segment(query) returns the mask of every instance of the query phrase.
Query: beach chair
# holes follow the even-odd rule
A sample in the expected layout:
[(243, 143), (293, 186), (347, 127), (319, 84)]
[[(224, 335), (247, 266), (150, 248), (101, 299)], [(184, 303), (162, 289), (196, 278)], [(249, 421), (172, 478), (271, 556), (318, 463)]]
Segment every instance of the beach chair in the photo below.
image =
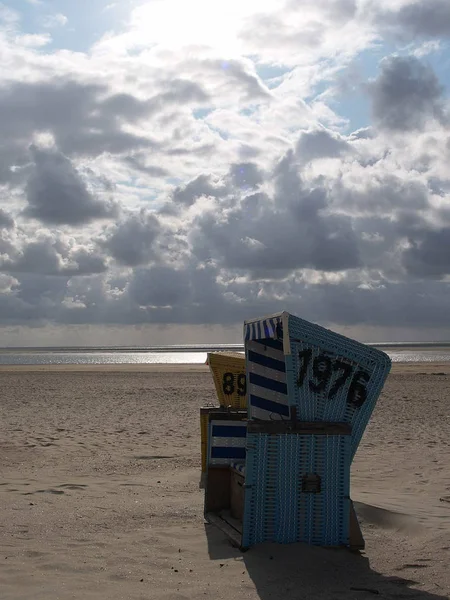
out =
[(219, 412), (223, 409), (232, 408), (238, 410), (247, 408), (247, 391), (246, 378), (245, 355), (241, 353), (225, 351), (227, 352), (211, 352), (207, 354), (207, 363), (210, 369), (213, 379), (216, 391), (218, 402), (218, 407), (201, 407), (200, 412), (201, 452), (201, 487), (204, 487), (204, 480), (206, 473), (208, 438), (209, 418), (209, 414)]
[(248, 392), (249, 419), (272, 420), (293, 419), (303, 421), (342, 422), (351, 425), (351, 457), (353, 458), (391, 367), (390, 358), (383, 352), (285, 312), (281, 312), (265, 318), (245, 321), (244, 329)]
[(206, 407), (200, 407), (200, 420), (201, 442), (201, 471), (202, 477), (206, 472), (207, 462), (208, 444), (209, 415), (217, 413), (223, 413), (223, 408), (215, 406), (210, 406)]
[[(230, 507), (230, 498), (232, 493), (232, 468), (237, 465), (245, 466), (246, 450), (247, 422), (247, 410), (221, 409), (205, 415), (208, 420), (208, 434), (206, 468), (206, 475), (203, 480), (205, 491), (204, 510), (205, 518), (210, 522), (221, 525), (221, 529), (229, 536), (231, 535), (232, 542), (240, 546), (241, 544), (234, 535), (235, 530), (222, 517), (231, 516)], [(239, 515), (242, 520), (242, 511)], [(237, 526), (238, 522), (233, 525)]]
[[(350, 536), (351, 501), (349, 497), (350, 477), (350, 427), (345, 424), (300, 423), (292, 424), (285, 422), (266, 422), (260, 423), (248, 421), (244, 424), (246, 431), (246, 448), (241, 454), (222, 452), (228, 457), (220, 465), (209, 462), (205, 499), (205, 518), (223, 531), (235, 545), (245, 550), (258, 543), (269, 542), (285, 543), (302, 542), (314, 545), (331, 546), (352, 546)], [(211, 431), (211, 440), (215, 434)]]
[(207, 362), (211, 371), (217, 394), (219, 405), (225, 407), (232, 407), (238, 409), (243, 409), (247, 408), (246, 362), (244, 353), (231, 352), (227, 351), (225, 352), (211, 352), (207, 354)]
[(222, 529), (236, 545), (244, 549), (261, 542), (293, 543), (298, 542), (324, 546), (344, 546), (354, 549), (364, 549), (364, 542), (350, 496), (350, 470), (352, 460), (390, 368), (390, 360), (385, 354), (284, 312), (244, 323), (245, 354), (248, 391), (248, 415), (245, 456), (229, 460), (229, 466), (220, 473), (214, 465), (207, 465), (208, 484), (205, 496), (205, 518)]

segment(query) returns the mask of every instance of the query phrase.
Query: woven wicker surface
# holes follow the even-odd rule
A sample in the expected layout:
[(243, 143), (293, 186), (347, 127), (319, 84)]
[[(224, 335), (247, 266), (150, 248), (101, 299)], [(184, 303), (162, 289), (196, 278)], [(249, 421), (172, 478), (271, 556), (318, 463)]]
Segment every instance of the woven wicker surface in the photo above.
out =
[[(304, 542), (310, 544), (331, 546), (348, 544), (349, 530), (350, 436), (323, 436), (292, 434), (288, 435), (248, 434), (247, 440), (245, 514), (243, 529), (243, 545), (247, 547), (262, 542), (276, 542), (281, 543)], [(303, 489), (304, 477), (309, 475), (318, 476), (321, 490), (314, 494)]]

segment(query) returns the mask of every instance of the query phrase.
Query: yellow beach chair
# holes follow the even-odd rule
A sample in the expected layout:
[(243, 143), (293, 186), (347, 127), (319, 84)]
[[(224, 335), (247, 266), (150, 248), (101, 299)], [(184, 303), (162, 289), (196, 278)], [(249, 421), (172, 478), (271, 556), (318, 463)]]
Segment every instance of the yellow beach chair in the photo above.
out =
[(207, 354), (207, 363), (211, 371), (218, 399), (219, 407), (201, 407), (200, 412), (201, 448), (201, 464), (202, 482), (207, 469), (207, 455), (208, 441), (209, 415), (216, 412), (223, 412), (223, 409), (239, 410), (243, 410), (247, 408), (247, 392), (245, 358), (243, 353), (225, 351), (223, 352), (211, 352)]
[(244, 353), (232, 352), (210, 352), (207, 356), (207, 362), (211, 370), (220, 407), (243, 409), (247, 408), (247, 386), (245, 357)]

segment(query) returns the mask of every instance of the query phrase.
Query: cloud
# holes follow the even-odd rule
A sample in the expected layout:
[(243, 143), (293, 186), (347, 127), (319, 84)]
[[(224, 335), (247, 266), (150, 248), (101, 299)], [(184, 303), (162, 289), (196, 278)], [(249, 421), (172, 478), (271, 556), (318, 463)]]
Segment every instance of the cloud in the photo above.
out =
[(376, 22), (383, 28), (390, 28), (400, 39), (405, 39), (446, 37), (450, 35), (450, 3), (446, 0), (414, 0), (403, 4), (397, 9), (382, 10), (378, 12)]
[(161, 227), (157, 217), (143, 210), (136, 214), (132, 215), (116, 226), (113, 231), (102, 245), (119, 264), (132, 267), (148, 263), (156, 256), (155, 243), (161, 232)]
[(234, 203), (217, 219), (217, 205), (213, 205), (196, 218), (190, 236), (194, 252), (200, 261), (210, 257), (223, 267), (229, 269), (248, 270), (259, 276), (269, 276), (271, 271), (289, 271), (293, 269), (307, 268), (334, 271), (356, 268), (360, 265), (359, 253), (350, 217), (328, 213), (329, 203), (328, 191), (322, 186), (311, 187), (302, 181), (294, 155), (291, 150), (280, 160), (273, 173), (274, 195), (270, 196), (260, 192), (250, 194), (240, 199), (237, 195)]
[(42, 235), (38, 238), (28, 242), (16, 237), (15, 244), (11, 243), (3, 248), (4, 257), (0, 262), (0, 269), (7, 273), (11, 273), (20, 278), (18, 274), (35, 274), (70, 277), (105, 273), (107, 269), (105, 258), (94, 247), (78, 247), (71, 242), (53, 235)]
[(68, 18), (64, 14), (60, 13), (54, 13), (56, 14), (47, 15), (41, 19), (41, 24), (44, 28), (48, 28), (50, 29), (58, 27), (63, 27), (68, 23)]
[(0, 208), (0, 229), (11, 229), (15, 226), (14, 220), (7, 212)]
[(263, 183), (265, 179), (264, 174), (255, 163), (246, 162), (244, 163), (236, 163), (231, 165), (229, 173), (231, 184), (236, 188), (242, 191), (249, 190), (257, 187)]
[(77, 155), (94, 156), (108, 152), (114, 154), (126, 153), (139, 148), (155, 148), (156, 145), (149, 136), (142, 136), (123, 130), (123, 123), (135, 121), (147, 114), (150, 108), (146, 103), (125, 94), (108, 94), (108, 87), (101, 85), (71, 81), (57, 78), (47, 82), (3, 84), (0, 88), (0, 181), (10, 181), (20, 176), (21, 171), (16, 174), (11, 171), (12, 167), (26, 165), (29, 160), (29, 146), (37, 133), (49, 133), (59, 150), (68, 157)]
[(396, 131), (411, 131), (423, 129), (428, 121), (434, 119), (444, 124), (447, 120), (443, 104), (443, 89), (432, 68), (424, 64), (415, 57), (405, 57), (395, 56), (384, 59), (381, 64), (381, 71), (377, 79), (367, 86), (372, 102), (373, 115), (378, 126), (384, 129)]
[(203, 174), (197, 177), (183, 186), (177, 186), (173, 191), (171, 196), (173, 201), (178, 204), (182, 204), (186, 206), (190, 206), (198, 199), (204, 196), (218, 198), (225, 196), (227, 193), (227, 188), (225, 183), (220, 181), (216, 182), (213, 182), (211, 176)]
[(23, 163), (28, 146), (35, 132), (50, 132), (59, 150), (68, 156), (80, 155), (97, 156), (102, 153), (121, 154), (146, 149), (156, 149), (161, 145), (148, 134), (144, 135), (130, 131), (130, 125), (137, 127), (140, 122), (167, 110), (171, 106), (183, 106), (205, 102), (209, 98), (198, 84), (180, 79), (176, 79), (162, 84), (161, 91), (144, 100), (128, 93), (113, 93), (106, 85), (77, 81), (58, 77), (48, 81), (39, 81), (32, 83), (3, 84), (0, 88), (0, 133), (3, 140), (8, 139), (8, 144), (0, 142), (0, 154), (4, 150), (4, 161), (10, 156), (10, 165)]
[(185, 270), (178, 270), (168, 266), (158, 265), (148, 269), (135, 271), (129, 287), (129, 295), (138, 305), (143, 306), (168, 307), (172, 309), (179, 309), (184, 305), (189, 305), (192, 300), (192, 289), (188, 274)]
[(307, 162), (319, 158), (336, 158), (351, 151), (351, 146), (337, 135), (325, 130), (315, 130), (317, 131), (306, 132), (302, 133), (298, 141), (296, 149), (297, 154), (302, 161)]
[(27, 182), (27, 197), (28, 205), (24, 211), (25, 215), (36, 219), (47, 224), (79, 226), (90, 223), (95, 220), (114, 218), (118, 213), (118, 206), (110, 200), (103, 201), (93, 195), (69, 159), (60, 152), (54, 150), (42, 149), (32, 146), (31, 151), (34, 163), (34, 167)]
[(450, 227), (446, 227), (435, 230), (426, 230), (417, 232), (410, 242), (410, 247), (404, 252), (402, 260), (405, 268), (411, 275), (422, 278), (441, 279), (446, 275), (450, 273)]

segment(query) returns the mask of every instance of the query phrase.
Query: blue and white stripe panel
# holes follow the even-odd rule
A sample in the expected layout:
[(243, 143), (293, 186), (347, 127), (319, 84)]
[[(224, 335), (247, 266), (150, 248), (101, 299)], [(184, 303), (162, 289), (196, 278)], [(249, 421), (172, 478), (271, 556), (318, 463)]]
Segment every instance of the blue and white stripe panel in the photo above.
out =
[(288, 419), (290, 415), (285, 360), (282, 341), (267, 338), (262, 340), (245, 341), (248, 394), (249, 419), (273, 420)]
[(208, 464), (216, 466), (223, 465), (231, 465), (232, 462), (245, 460), (246, 454), (246, 445), (247, 425), (247, 421), (216, 420), (210, 421), (210, 428), (208, 456)]
[(262, 319), (244, 322), (244, 341), (269, 338), (274, 339), (282, 338), (282, 318), (281, 313), (279, 315), (275, 315)]

